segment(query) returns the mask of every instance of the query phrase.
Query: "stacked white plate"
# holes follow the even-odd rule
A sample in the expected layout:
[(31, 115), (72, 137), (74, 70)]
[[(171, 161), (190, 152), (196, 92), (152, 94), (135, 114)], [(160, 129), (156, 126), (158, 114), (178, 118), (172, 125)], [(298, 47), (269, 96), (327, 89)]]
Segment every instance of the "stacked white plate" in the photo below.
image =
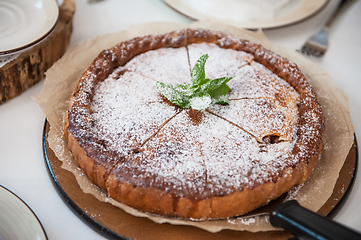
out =
[(19, 53), (36, 45), (48, 36), (53, 30), (58, 22), (59, 14), (59, 7), (56, 0), (0, 0), (0, 63), (10, 59), (15, 55), (19, 55)]

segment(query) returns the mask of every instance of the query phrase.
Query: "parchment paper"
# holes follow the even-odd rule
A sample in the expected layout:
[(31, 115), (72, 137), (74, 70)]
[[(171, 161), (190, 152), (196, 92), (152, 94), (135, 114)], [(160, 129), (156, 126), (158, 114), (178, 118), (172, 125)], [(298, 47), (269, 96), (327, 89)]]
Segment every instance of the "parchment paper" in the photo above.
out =
[(49, 145), (59, 160), (63, 162), (61, 167), (73, 173), (84, 192), (92, 194), (100, 201), (108, 202), (135, 216), (146, 217), (158, 223), (164, 223), (190, 225), (204, 229), (211, 232), (217, 232), (223, 229), (228, 229), (241, 231), (245, 230), (253, 232), (276, 230), (270, 225), (268, 215), (198, 222), (160, 217), (141, 212), (108, 198), (105, 192), (93, 185), (77, 166), (69, 151), (63, 134), (62, 123), (63, 115), (67, 108), (69, 98), (76, 81), (101, 50), (111, 47), (119, 42), (138, 36), (149, 34), (159, 34), (186, 28), (205, 28), (227, 32), (261, 44), (265, 47), (295, 62), (309, 79), (318, 96), (326, 121), (326, 129), (322, 154), (313, 171), (310, 178), (302, 185), (294, 188), (290, 191), (288, 198), (298, 200), (301, 205), (313, 211), (317, 211), (321, 208), (331, 195), (341, 168), (354, 141), (354, 132), (351, 120), (347, 96), (332, 80), (328, 73), (317, 64), (305, 58), (299, 53), (279, 47), (271, 43), (261, 31), (252, 32), (216, 22), (200, 21), (189, 25), (163, 22), (141, 24), (133, 26), (126, 30), (116, 33), (96, 37), (78, 44), (66, 54), (47, 71), (43, 91), (33, 98), (42, 109), (51, 127), (47, 137)]

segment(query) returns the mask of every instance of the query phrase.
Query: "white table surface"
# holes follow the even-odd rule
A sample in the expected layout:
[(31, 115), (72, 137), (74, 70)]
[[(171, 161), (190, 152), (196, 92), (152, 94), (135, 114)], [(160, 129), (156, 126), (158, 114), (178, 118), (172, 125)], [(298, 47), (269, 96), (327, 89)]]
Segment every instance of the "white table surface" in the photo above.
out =
[[(42, 136), (45, 117), (39, 107), (31, 98), (42, 90), (44, 79), (19, 96), (5, 103), (0, 106), (0, 184), (13, 191), (29, 205), (41, 221), (50, 240), (64, 239), (99, 239), (103, 238), (84, 223), (68, 208), (57, 193), (48, 174), (43, 156), (42, 143)], [(69, 49), (79, 42), (98, 35), (123, 30), (134, 24), (155, 21), (168, 21), (182, 23), (191, 23), (189, 19), (171, 9), (161, 0), (109, 0), (89, 5), (86, 0), (75, 0), (76, 12), (73, 21), (73, 29)], [(361, 26), (361, 1), (357, 1), (353, 6), (338, 19), (330, 33), (330, 48), (324, 57), (320, 60), (314, 60), (327, 70), (334, 80), (349, 96), (349, 102), (351, 109), (351, 115), (357, 138), (361, 135)], [(268, 38), (275, 43), (290, 49), (299, 49), (309, 36), (321, 27), (337, 4), (337, 0), (331, 0), (329, 4), (317, 15), (301, 23), (286, 27), (264, 31)], [(347, 201), (334, 220), (361, 231), (361, 176), (359, 167), (353, 189)]]

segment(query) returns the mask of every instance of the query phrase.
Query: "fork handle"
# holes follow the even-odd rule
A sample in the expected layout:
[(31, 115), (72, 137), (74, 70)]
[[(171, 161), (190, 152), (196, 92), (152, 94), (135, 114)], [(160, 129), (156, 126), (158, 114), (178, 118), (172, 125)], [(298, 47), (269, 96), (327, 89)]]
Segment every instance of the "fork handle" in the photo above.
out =
[(352, 240), (361, 240), (361, 234), (350, 229), (327, 218), (317, 214), (307, 209), (302, 207), (296, 200), (290, 200), (285, 202), (276, 208), (270, 215), (270, 220), (271, 224), (275, 227), (280, 227), (290, 232), (295, 235), (298, 239), (307, 240), (313, 239), (320, 240), (339, 240), (343, 239)]
[(325, 28), (329, 29), (335, 20), (339, 15), (342, 12), (353, 3), (357, 1), (355, 0), (341, 0), (341, 1), (336, 9), (328, 20), (325, 25)]

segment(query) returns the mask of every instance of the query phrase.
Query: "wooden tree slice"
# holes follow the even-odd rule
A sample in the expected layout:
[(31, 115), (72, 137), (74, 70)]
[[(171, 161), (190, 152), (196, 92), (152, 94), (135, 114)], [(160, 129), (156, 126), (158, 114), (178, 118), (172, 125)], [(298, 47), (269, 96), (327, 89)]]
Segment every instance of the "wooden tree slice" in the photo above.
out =
[(51, 65), (56, 61), (64, 54), (68, 46), (72, 30), (72, 21), (75, 10), (75, 5), (73, 0), (64, 0), (62, 4), (59, 8), (59, 20), (56, 27), (50, 35), (41, 42), (32, 48), (20, 54), (20, 56), (0, 68), (0, 104), (1, 104), (17, 96), (44, 78), (44, 74)]

